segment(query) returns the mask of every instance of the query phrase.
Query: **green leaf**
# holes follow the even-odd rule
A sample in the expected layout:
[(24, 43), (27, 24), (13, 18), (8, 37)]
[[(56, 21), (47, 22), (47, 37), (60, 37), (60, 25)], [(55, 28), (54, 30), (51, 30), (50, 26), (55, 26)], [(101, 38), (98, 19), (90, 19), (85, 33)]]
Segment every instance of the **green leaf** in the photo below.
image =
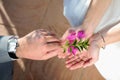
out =
[(83, 46), (86, 51), (87, 49), (87, 45), (85, 45)]
[(90, 46), (90, 44), (87, 44), (87, 46)]
[(81, 50), (83, 50), (83, 46), (80, 46)]
[(76, 45), (77, 44), (77, 40), (75, 39), (72, 45)]
[(66, 41), (65, 46), (69, 46), (69, 41)]
[(81, 53), (81, 49), (79, 45), (74, 46), (77, 48), (78, 48), (78, 49)]
[(70, 52), (72, 52), (72, 48), (70, 46)]
[(64, 54), (66, 51), (67, 46), (66, 48), (65, 44), (63, 47), (62, 45), (63, 51)]
[(84, 40), (82, 43), (82, 46), (86, 45), (85, 44)]
[(66, 48), (65, 47), (63, 53), (67, 52), (66, 51)]
[(89, 44), (89, 39), (85, 40), (85, 43), (88, 44)]
[(80, 46), (82, 46), (82, 41), (79, 41), (78, 44)]

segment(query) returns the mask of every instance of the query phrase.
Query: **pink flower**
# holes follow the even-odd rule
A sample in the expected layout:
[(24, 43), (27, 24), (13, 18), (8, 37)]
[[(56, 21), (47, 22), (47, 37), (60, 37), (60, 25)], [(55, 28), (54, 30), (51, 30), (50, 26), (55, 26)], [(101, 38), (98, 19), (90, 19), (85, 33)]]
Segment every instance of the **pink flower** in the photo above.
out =
[[(77, 33), (74, 30), (71, 30), (69, 33), (71, 33), (67, 37), (67, 40), (65, 44), (63, 47), (64, 48), (64, 52), (66, 52), (66, 49), (68, 53), (71, 53), (71, 54), (76, 55), (76, 53), (77, 51), (82, 51), (83, 49), (87, 49), (87, 47), (89, 46), (89, 43), (88, 42), (90, 41), (88, 39), (87, 40), (83, 40), (84, 37), (85, 37), (85, 32), (83, 30), (78, 31)], [(65, 46), (65, 47), (64, 47)]]
[(85, 37), (85, 33), (82, 29), (81, 31), (78, 31), (77, 36), (78, 39), (81, 39)]
[(70, 44), (72, 44), (76, 38), (76, 32), (72, 32), (68, 35), (67, 39), (68, 39)]
[(69, 46), (71, 47), (68, 47), (68, 53), (73, 53), (71, 54), (75, 55), (78, 49), (73, 46)]

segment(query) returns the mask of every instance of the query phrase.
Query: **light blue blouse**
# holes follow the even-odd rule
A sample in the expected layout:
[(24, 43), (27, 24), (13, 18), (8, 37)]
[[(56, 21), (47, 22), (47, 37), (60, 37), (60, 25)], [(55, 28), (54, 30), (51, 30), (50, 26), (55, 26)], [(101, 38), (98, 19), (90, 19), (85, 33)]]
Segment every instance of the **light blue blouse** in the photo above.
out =
[(67, 19), (71, 25), (72, 27), (76, 27), (82, 24), (83, 21), (89, 7), (91, 0), (64, 0), (64, 15)]

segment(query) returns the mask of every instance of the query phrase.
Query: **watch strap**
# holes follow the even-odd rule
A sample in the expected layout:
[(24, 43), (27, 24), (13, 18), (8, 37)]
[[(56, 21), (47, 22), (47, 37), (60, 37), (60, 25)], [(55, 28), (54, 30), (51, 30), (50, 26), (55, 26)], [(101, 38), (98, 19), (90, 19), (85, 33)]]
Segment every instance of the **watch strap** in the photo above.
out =
[(17, 41), (18, 37), (16, 36), (12, 36), (8, 41), (8, 52), (9, 56), (13, 59), (18, 59), (18, 57), (16, 55), (16, 49), (19, 45), (18, 44), (18, 39)]
[(10, 58), (9, 54), (8, 56), (8, 40), (13, 36), (0, 36), (0, 63), (9, 62), (7, 61), (12, 61), (14, 59)]

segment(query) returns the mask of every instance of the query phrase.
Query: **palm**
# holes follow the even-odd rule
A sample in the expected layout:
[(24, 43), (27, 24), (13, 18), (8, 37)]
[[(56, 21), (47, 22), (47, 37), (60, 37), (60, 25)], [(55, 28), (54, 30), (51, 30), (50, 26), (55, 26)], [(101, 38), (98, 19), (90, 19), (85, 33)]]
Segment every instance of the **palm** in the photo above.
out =
[(97, 42), (92, 41), (94, 42), (91, 42), (90, 46), (87, 52), (87, 56), (88, 60), (86, 61), (85, 62), (83, 66), (85, 67), (93, 65), (98, 59), (99, 55), (99, 51), (100, 49), (96, 43)]
[[(67, 30), (64, 34), (61, 39), (62, 43), (62, 45), (64, 45), (66, 41), (67, 36), (72, 32), (76, 32), (83, 29), (79, 28), (80, 29), (70, 28), (68, 29)], [(64, 51), (61, 52), (60, 50), (59, 53), (58, 57), (60, 58), (64, 58), (70, 53), (65, 52), (67, 53), (63, 53)]]
[(94, 41), (92, 42), (91, 42), (89, 47), (88, 50), (82, 51), (83, 52), (79, 54), (81, 55), (73, 56), (75, 55), (70, 55), (67, 60), (66, 62), (66, 66), (70, 69), (73, 70), (78, 68), (90, 66), (94, 64), (98, 59), (99, 53), (99, 49), (101, 49), (97, 46), (95, 41)]

